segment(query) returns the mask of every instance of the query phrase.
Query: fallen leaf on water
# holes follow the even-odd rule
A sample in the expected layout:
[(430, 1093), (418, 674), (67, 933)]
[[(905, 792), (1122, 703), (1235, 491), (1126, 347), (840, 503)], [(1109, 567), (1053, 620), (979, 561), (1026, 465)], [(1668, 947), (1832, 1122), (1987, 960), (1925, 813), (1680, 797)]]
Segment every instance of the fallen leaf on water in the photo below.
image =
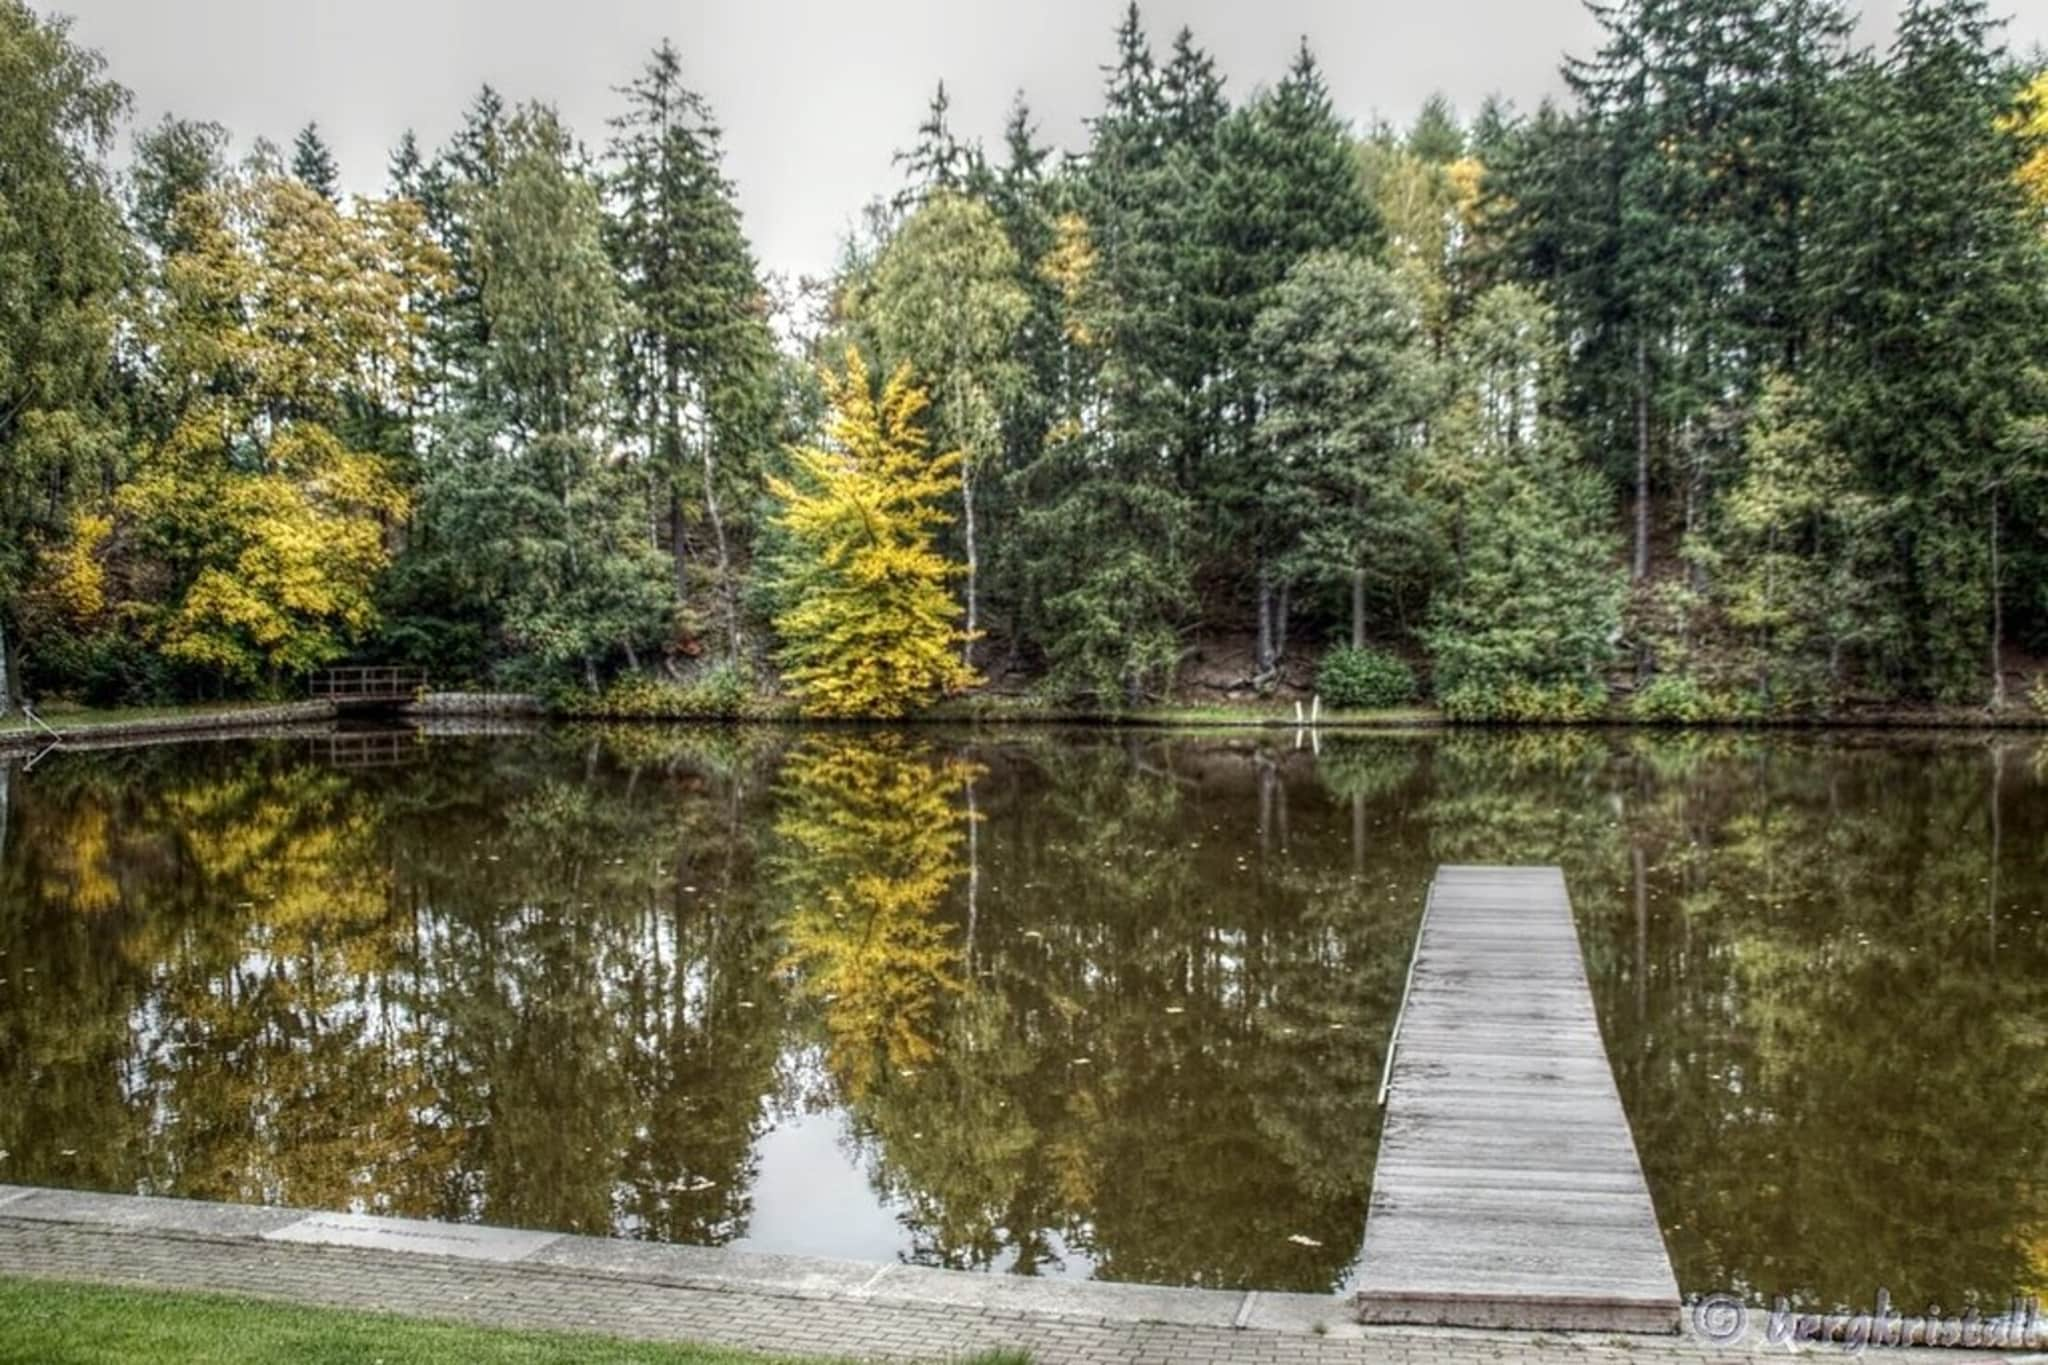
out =
[(1287, 1240), (1295, 1244), (1306, 1247), (1317, 1248), (1323, 1246), (1320, 1241), (1302, 1234), (1296, 1233), (1289, 1236)]

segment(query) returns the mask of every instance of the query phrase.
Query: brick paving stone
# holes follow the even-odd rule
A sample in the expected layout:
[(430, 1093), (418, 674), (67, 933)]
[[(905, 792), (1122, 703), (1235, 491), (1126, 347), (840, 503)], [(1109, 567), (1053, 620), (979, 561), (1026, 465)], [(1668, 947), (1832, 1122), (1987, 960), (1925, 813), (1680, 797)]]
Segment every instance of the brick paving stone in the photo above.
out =
[[(1567, 1365), (1713, 1365), (1785, 1358), (1785, 1347), (1730, 1351), (1689, 1336), (1670, 1338), (1481, 1332), (1418, 1328), (1362, 1328), (1333, 1316), (1329, 1333), (1159, 1323), (907, 1300), (865, 1301), (857, 1296), (760, 1292), (725, 1286), (681, 1286), (551, 1264), (446, 1259), (416, 1253), (21, 1219), (0, 1208), (0, 1275), (221, 1293), (504, 1327), (601, 1331), (612, 1335), (879, 1361), (945, 1361), (990, 1348), (1022, 1347), (1038, 1365), (1461, 1365), (1532, 1359)], [(1869, 1351), (1864, 1356), (1884, 1362), (1956, 1360), (1957, 1352)], [(1810, 1347), (1814, 1359), (1836, 1351)], [(1972, 1361), (1999, 1357), (1970, 1351)]]

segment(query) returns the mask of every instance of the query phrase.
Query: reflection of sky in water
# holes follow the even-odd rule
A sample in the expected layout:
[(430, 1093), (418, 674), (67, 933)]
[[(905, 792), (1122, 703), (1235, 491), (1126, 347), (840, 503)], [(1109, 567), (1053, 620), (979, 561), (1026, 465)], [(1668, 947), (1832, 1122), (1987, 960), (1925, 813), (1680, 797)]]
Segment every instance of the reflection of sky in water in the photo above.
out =
[(877, 1194), (853, 1154), (844, 1111), (834, 1110), (815, 1114), (789, 1116), (759, 1139), (754, 1150), (759, 1164), (747, 1234), (731, 1244), (745, 1250), (883, 1261), (894, 1260), (903, 1238), (896, 1216)]
[[(905, 1235), (893, 1201), (885, 1200), (870, 1182), (851, 1137), (847, 1113), (837, 1109), (818, 1113), (786, 1115), (757, 1141), (754, 1150), (758, 1168), (747, 1234), (729, 1244), (741, 1250), (885, 1262), (899, 1259)], [(1085, 1278), (1093, 1274), (1093, 1261), (1054, 1238), (1053, 1249), (1067, 1276)], [(1016, 1255), (1009, 1251), (990, 1268), (1000, 1272), (1010, 1270)]]

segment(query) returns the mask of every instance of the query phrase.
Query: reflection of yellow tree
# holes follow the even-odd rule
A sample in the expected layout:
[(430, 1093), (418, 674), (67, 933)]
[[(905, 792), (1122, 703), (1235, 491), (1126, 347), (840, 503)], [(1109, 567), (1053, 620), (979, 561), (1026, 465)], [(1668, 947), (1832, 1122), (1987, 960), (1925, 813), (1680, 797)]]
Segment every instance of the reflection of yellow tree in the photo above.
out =
[[(929, 1030), (938, 1054), (910, 1076), (883, 1074), (851, 1108), (854, 1134), (872, 1158), (871, 1178), (899, 1213), (915, 1263), (1041, 1274), (1086, 1263), (1098, 1278), (1332, 1290), (1349, 1262), (1363, 1220), (1378, 1117), (1369, 1085), (1330, 1084), (1330, 1078), (1374, 1073), (1372, 1030), (1394, 1012), (1416, 902), (1372, 904), (1343, 865), (1342, 814), (1300, 781), (1308, 766), (1244, 746), (1122, 736), (1034, 736), (991, 747), (977, 802), (986, 815), (968, 990), (939, 1001)], [(1255, 827), (1225, 825), (1266, 805), (1273, 809), (1272, 848), (1262, 855)], [(958, 886), (945, 898), (949, 922), (963, 923)], [(1267, 787), (1294, 781), (1292, 809)]]
[[(357, 783), (272, 745), (215, 751), (161, 751), (140, 759), (83, 758), (53, 770), (24, 808), (38, 856), (7, 874), (18, 917), (0, 932), (0, 951), (19, 957), (33, 944), (39, 977), (91, 987), (52, 992), (46, 1010), (0, 1018), (0, 1074), (20, 1073), (39, 1126), (0, 1132), (18, 1175), (188, 1195), (334, 1206), (387, 1190), (408, 1171), (423, 1171), (418, 1188), (431, 1189), (452, 1157), (429, 1119), (442, 1105), (416, 1065), (421, 1024), (412, 1012), (390, 1009), (392, 976), (408, 943), (408, 924), (393, 909), (390, 868), (377, 856), (383, 828), (378, 802)], [(96, 1078), (120, 1076), (118, 1092)]]
[(82, 800), (69, 809), (67, 826), (53, 848), (52, 864), (39, 892), (47, 903), (65, 905), (80, 913), (96, 913), (112, 909), (120, 899), (119, 883), (114, 870), (114, 851), (107, 804), (100, 800)]
[(915, 1069), (936, 1055), (930, 1020), (941, 996), (961, 990), (961, 952), (934, 913), (947, 888), (962, 871), (959, 855), (965, 817), (955, 801), (974, 770), (964, 762), (940, 759), (896, 736), (824, 737), (794, 750), (782, 774), (778, 874), (788, 911), (782, 928), (789, 947), (785, 966), (796, 971), (800, 993), (823, 1004), (833, 1072), (850, 1100), (864, 1096), (880, 1067)]
[(158, 814), (173, 830), (190, 878), (192, 919), (205, 928), (195, 937), (185, 916), (150, 916), (125, 945), (137, 963), (167, 964), (157, 995), (173, 1045), (154, 1054), (146, 1070), (157, 1104), (178, 1116), (177, 1135), (153, 1159), (152, 1181), (187, 1194), (333, 1207), (388, 1191), (407, 1169), (443, 1168), (452, 1156), (447, 1139), (419, 1116), (437, 1113), (440, 1098), (420, 1073), (418, 1019), (379, 1008), (408, 939), (409, 924), (393, 907), (390, 869), (377, 854), (384, 819), (378, 802), (344, 774), (313, 763), (254, 760), (180, 783), (164, 795)]
[(166, 799), (166, 812), (181, 830), (186, 856), (215, 899), (255, 911), (259, 946), (280, 957), (323, 959), (333, 952), (350, 974), (390, 968), (403, 928), (393, 920), (389, 897), (390, 871), (376, 853), (382, 810), (340, 772), (307, 763), (272, 769), (248, 768), (215, 781), (195, 781)]

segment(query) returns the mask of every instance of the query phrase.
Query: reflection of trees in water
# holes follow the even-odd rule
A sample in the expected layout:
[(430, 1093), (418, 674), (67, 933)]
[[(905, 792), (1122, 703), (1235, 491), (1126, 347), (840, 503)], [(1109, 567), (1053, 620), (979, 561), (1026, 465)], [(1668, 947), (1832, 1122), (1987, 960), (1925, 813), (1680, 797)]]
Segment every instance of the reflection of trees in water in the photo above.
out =
[[(980, 753), (978, 877), (959, 865), (965, 846), (951, 840), (944, 923), (969, 971), (963, 991), (934, 991), (930, 1056), (916, 1067), (880, 1070), (849, 1098), (879, 1186), (902, 1205), (917, 1259), (936, 1264), (1045, 1270), (1066, 1247), (1086, 1256), (1106, 1278), (1329, 1288), (1349, 1265), (1362, 1224), (1377, 1119), (1370, 1084), (1416, 904), (1363, 913), (1349, 901), (1353, 878), (1328, 844), (1336, 813), (1319, 801), (1309, 819), (1270, 788), (1282, 760), (1264, 747), (1038, 737)], [(961, 785), (952, 780), (951, 820), (960, 829)], [(1247, 812), (1263, 812), (1263, 827), (1244, 830)]]
[(60, 896), (6, 897), (29, 917), (0, 927), (19, 962), (32, 942), (46, 981), (64, 981), (56, 1014), (0, 1008), (0, 1060), (0, 1097), (17, 1082), (33, 1093), (0, 1123), (16, 1178), (327, 1206), (358, 1202), (393, 1210), (718, 1242), (743, 1231), (762, 1096), (772, 1088), (776, 1030), (770, 945), (751, 908), (754, 802), (762, 785), (743, 766), (706, 781), (679, 755), (628, 762), (583, 742), (473, 749), (398, 777), (336, 774), (280, 747), (239, 747), (202, 764), (168, 752), (41, 773), (22, 819), (40, 856), (13, 861), (7, 889), (49, 886), (77, 856), (67, 831), (108, 825), (119, 830), (103, 862), (124, 889), (118, 913), (86, 916)]
[(935, 911), (951, 883), (960, 876), (964, 818), (956, 803), (973, 770), (896, 735), (818, 735), (792, 750), (779, 775), (777, 890), (786, 907), (781, 926), (799, 995), (819, 1005), (829, 1045), (828, 1064), (845, 1098), (857, 1102), (883, 1073), (911, 1071), (931, 1061), (938, 1048), (930, 1033), (943, 995), (960, 991), (961, 950)]
[[(1994, 829), (2023, 820), (2040, 848), (2040, 792), (1997, 791), (2000, 765), (1974, 746), (1902, 750), (1827, 745), (1824, 762), (1764, 746), (1662, 791), (1661, 822), (1644, 822), (1657, 914), (1648, 926), (1651, 1006), (1631, 1107), (1650, 1115), (1653, 1173), (1685, 1218), (1672, 1237), (1684, 1274), (1820, 1303), (1865, 1302), (1881, 1284), (1909, 1303), (1975, 1294), (1995, 1302), (2028, 1280), (2022, 1226), (2046, 1215), (2039, 1115), (2048, 1096), (2048, 956), (2038, 920), (1992, 950), (1993, 883), (2011, 880), (2010, 844), (1993, 861)], [(1662, 866), (1679, 838), (1686, 840), (1675, 874)]]
[(901, 1212), (911, 1255), (928, 1263), (1044, 1270), (1069, 1255), (1121, 1279), (1324, 1289), (1341, 1278), (1358, 1244), (1378, 1125), (1372, 1094), (1428, 874), (1441, 861), (1561, 862), (1570, 880), (1604, 1030), (1683, 1285), (1863, 1302), (1882, 1284), (1907, 1301), (1995, 1295), (2048, 1282), (2048, 1187), (2037, 1117), (2048, 1097), (2048, 805), (2032, 753), (1993, 742), (1596, 732), (1323, 737), (1320, 755), (1258, 737), (1016, 733), (1001, 741), (653, 728), (436, 744), (409, 768), (340, 773), (287, 746), (243, 745), (60, 756), (12, 780), (0, 878), (0, 1141), (13, 1180), (460, 1216), (714, 1243), (746, 1231), (758, 1139), (790, 1038), (821, 1043), (829, 1103), (846, 1103), (873, 1181)]
[(2043, 1277), (2035, 1241), (2048, 1213), (2038, 1115), (2048, 1094), (2048, 949), (2039, 915), (2043, 821), (2039, 780), (1980, 744), (1725, 734), (1629, 737), (1551, 732), (1532, 743), (1455, 735), (1438, 747), (1427, 816), (1437, 861), (1561, 862), (1567, 870), (1606, 1036), (1683, 1287), (1695, 1291), (1729, 1288), (1823, 1304), (1868, 1302), (1881, 1285), (1908, 1303), (1976, 1297), (1990, 1303)]

